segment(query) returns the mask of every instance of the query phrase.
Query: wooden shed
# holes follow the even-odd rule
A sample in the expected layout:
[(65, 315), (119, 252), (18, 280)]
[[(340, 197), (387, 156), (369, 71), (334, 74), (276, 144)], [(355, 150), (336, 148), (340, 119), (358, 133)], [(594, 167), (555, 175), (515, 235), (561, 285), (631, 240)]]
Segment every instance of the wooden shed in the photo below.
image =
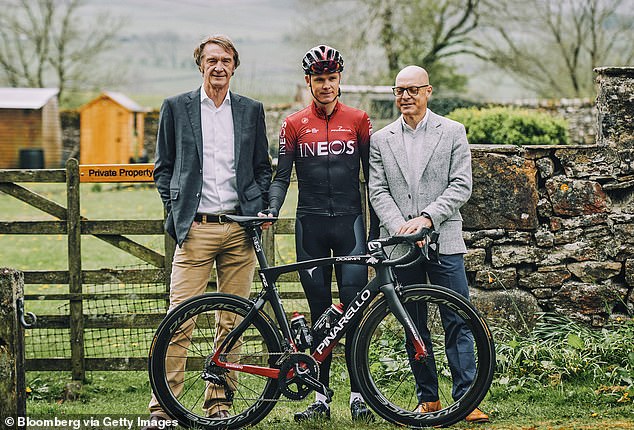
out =
[(80, 108), (80, 164), (122, 164), (140, 161), (146, 161), (143, 148), (144, 132), (144, 118), (147, 110), (123, 94), (115, 92), (104, 92)]
[(61, 128), (57, 95), (59, 91), (57, 88), (0, 88), (0, 168), (59, 168), (62, 164), (62, 145)]

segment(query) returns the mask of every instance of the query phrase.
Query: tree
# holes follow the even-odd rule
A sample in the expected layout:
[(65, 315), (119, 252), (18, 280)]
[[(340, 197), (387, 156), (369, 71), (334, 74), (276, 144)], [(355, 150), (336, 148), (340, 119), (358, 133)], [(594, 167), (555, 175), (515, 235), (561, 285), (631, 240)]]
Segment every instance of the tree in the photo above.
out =
[(89, 21), (80, 16), (80, 9), (86, 0), (3, 0), (2, 13), (0, 17), (0, 64), (3, 68), (4, 80), (11, 86), (45, 87), (50, 86), (58, 86), (60, 99), (69, 92), (84, 89), (91, 89), (98, 85), (103, 85), (111, 71), (100, 62), (106, 53), (115, 47), (116, 37), (124, 24), (123, 20), (104, 13)]
[(486, 24), (487, 30), (477, 45), (479, 58), (494, 64), (511, 75), (523, 86), (532, 90), (540, 97), (588, 97), (594, 93), (593, 68), (606, 65), (614, 66), (631, 64), (634, 57), (634, 21), (626, 15), (631, 13), (631, 0), (487, 0), (487, 7), (497, 11)]
[[(350, 41), (346, 47), (355, 54), (352, 58), (355, 68), (363, 77), (363, 71), (370, 70), (372, 75), (364, 77), (387, 82), (393, 82), (394, 77), (401, 68), (409, 64), (416, 64), (426, 68), (432, 77), (434, 84), (455, 89), (462, 89), (467, 79), (457, 73), (451, 61), (457, 55), (471, 53), (473, 48), (473, 37), (479, 25), (479, 11), (482, 0), (415, 0), (406, 2), (398, 0), (355, 0), (344, 10), (339, 2), (335, 8), (332, 2), (326, 2), (322, 10), (318, 11), (314, 2), (305, 5), (311, 11), (307, 14), (313, 22), (302, 26), (302, 32), (307, 35), (306, 28), (312, 29), (313, 34), (308, 36), (326, 38), (336, 36), (339, 47), (346, 39)], [(331, 17), (324, 16), (335, 12), (343, 19), (338, 22)], [(319, 16), (319, 26), (314, 23), (315, 16)], [(349, 56), (343, 55), (347, 62)], [(376, 67), (379, 61), (382, 67)]]

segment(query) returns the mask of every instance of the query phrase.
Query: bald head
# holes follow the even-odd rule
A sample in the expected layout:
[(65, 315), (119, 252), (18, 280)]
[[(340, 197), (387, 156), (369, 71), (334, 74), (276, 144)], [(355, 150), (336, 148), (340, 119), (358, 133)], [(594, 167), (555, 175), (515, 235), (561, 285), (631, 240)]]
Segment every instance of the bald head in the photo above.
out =
[(411, 65), (402, 69), (397, 75), (395, 81), (395, 93), (396, 97), (395, 102), (397, 106), (402, 114), (405, 121), (410, 127), (415, 128), (419, 122), (423, 119), (427, 111), (427, 102), (432, 93), (432, 88), (429, 84), (429, 79), (427, 71), (420, 66)]
[(417, 82), (421, 85), (429, 84), (429, 77), (427, 72), (424, 68), (414, 65), (410, 65), (402, 69), (397, 75), (395, 81), (395, 86), (403, 86), (399, 85), (399, 81)]

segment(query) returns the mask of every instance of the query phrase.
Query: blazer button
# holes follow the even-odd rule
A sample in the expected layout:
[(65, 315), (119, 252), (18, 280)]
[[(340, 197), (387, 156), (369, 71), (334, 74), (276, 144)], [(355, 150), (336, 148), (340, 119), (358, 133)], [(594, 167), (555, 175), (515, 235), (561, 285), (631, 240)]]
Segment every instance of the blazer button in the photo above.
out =
[(412, 215), (408, 215), (408, 219), (411, 220), (412, 219)]
[(411, 194), (408, 194), (408, 198), (411, 199)]
[(196, 193), (196, 197), (200, 197), (200, 193)]
[(202, 168), (201, 170), (200, 168), (199, 173), (202, 174), (203, 172)]

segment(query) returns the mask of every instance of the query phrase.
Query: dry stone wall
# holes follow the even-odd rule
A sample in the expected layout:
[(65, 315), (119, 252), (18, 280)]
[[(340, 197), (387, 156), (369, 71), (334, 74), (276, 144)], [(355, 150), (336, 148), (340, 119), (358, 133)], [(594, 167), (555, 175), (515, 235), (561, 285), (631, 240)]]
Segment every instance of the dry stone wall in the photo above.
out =
[(472, 197), (462, 210), (468, 252), (465, 261), (474, 303), (487, 315), (520, 324), (529, 323), (544, 311), (554, 311), (597, 326), (603, 325), (612, 317), (634, 313), (634, 121), (634, 68), (603, 68), (597, 70), (598, 97), (597, 102), (599, 129), (596, 144), (560, 147), (520, 147), (476, 145), (472, 147), (474, 184)]
[[(472, 197), (462, 210), (468, 252), (465, 262), (475, 301), (486, 314), (508, 319), (519, 311), (527, 318), (534, 318), (542, 311), (557, 311), (596, 325), (603, 325), (611, 315), (634, 311), (632, 297), (634, 257), (634, 185), (623, 179), (630, 175), (619, 168), (623, 161), (618, 157), (610, 158), (609, 165), (601, 156), (609, 147), (519, 147), (477, 145), (472, 148), (474, 185)], [(608, 168), (613, 172), (610, 177), (604, 173)], [(517, 302), (509, 307), (508, 301)]]

